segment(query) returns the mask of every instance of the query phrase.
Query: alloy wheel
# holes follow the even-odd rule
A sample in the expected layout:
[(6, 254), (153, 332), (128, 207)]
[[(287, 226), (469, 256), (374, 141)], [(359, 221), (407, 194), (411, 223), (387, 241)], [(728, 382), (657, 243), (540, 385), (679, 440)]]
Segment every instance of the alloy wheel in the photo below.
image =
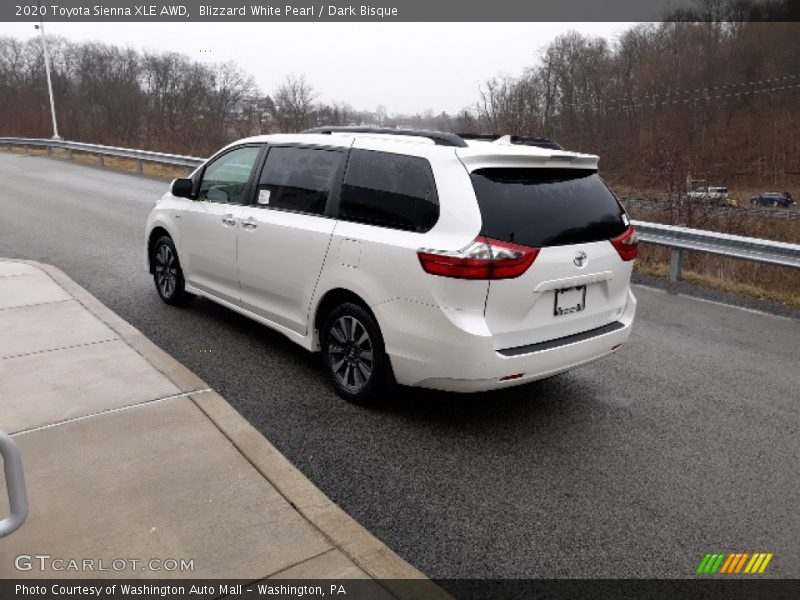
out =
[(169, 298), (174, 294), (177, 287), (178, 279), (178, 267), (175, 255), (171, 248), (167, 244), (162, 244), (158, 249), (155, 256), (155, 265), (156, 283), (162, 296)]
[(350, 391), (357, 392), (364, 388), (370, 380), (374, 368), (373, 351), (373, 343), (365, 326), (353, 316), (346, 315), (337, 319), (332, 325), (329, 332), (328, 353), (331, 369), (339, 384)]

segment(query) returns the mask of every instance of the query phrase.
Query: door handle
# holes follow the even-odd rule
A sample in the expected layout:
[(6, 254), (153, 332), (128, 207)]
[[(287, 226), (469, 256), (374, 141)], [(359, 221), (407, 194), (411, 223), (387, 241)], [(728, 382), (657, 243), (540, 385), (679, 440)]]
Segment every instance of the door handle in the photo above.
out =
[(245, 229), (251, 230), (257, 228), (258, 224), (256, 220), (252, 217), (249, 217), (249, 218), (241, 221), (242, 228)]
[(222, 217), (222, 222), (226, 225), (231, 226), (235, 226), (236, 224), (236, 219), (235, 219), (233, 214), (227, 214)]

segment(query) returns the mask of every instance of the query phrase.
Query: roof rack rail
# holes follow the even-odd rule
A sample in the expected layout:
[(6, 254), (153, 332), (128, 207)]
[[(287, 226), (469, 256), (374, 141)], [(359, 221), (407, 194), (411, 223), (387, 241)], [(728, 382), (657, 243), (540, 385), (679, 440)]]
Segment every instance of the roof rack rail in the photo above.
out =
[(466, 140), (494, 141), (502, 136), (498, 134), (491, 134), (469, 133), (459, 133), (455, 135), (457, 135), (463, 139)]
[(428, 138), (433, 141), (436, 145), (456, 147), (467, 147), (466, 142), (462, 138), (455, 134), (436, 131), (409, 129), (400, 129), (376, 127), (340, 126), (325, 126), (308, 129), (301, 133), (329, 134), (334, 133), (356, 133), (379, 134), (411, 136)]
[(463, 139), (468, 140), (497, 141), (506, 138), (510, 144), (517, 145), (526, 145), (558, 150), (565, 150), (562, 146), (550, 139), (536, 136), (524, 135), (477, 134), (460, 133), (456, 135)]

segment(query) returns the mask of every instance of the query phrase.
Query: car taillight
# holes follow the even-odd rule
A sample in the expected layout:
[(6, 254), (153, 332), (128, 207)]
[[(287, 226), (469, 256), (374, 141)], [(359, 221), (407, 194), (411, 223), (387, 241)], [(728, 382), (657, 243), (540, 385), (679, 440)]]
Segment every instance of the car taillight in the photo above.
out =
[(638, 254), (638, 235), (633, 227), (629, 227), (624, 233), (617, 237), (612, 239), (611, 242), (617, 251), (623, 261), (630, 261), (635, 259)]
[(539, 252), (539, 248), (532, 248), (495, 240), (483, 237), (478, 237), (465, 248), (457, 251), (443, 251), (427, 249), (419, 249), (418, 256), (422, 267), (427, 273), (447, 277), (463, 279), (494, 280), (515, 278), (523, 274), (534, 261)]

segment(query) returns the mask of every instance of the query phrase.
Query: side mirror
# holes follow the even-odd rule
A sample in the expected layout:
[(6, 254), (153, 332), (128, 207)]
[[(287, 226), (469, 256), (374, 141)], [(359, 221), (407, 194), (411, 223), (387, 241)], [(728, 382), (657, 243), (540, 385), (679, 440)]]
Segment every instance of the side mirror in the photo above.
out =
[(192, 180), (187, 178), (180, 178), (178, 179), (174, 179), (171, 184), (170, 191), (173, 196), (180, 197), (189, 198), (192, 196), (194, 184)]

